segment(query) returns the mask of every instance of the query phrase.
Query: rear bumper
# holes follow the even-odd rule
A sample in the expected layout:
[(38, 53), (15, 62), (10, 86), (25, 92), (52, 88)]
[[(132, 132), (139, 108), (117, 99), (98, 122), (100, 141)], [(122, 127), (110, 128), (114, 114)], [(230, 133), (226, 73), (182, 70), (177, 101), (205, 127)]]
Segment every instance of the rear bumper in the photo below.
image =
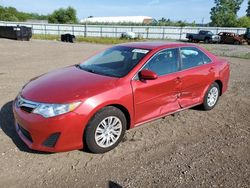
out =
[(86, 124), (84, 121), (85, 118), (74, 112), (72, 112), (52, 118), (45, 118), (39, 115), (31, 113), (26, 112), (17, 107), (13, 104), (13, 109), (15, 120), (15, 124), (16, 130), (19, 136), (27, 146), (31, 149), (40, 151), (51, 152), (59, 152), (72, 150), (79, 149), (83, 148), (83, 132)]

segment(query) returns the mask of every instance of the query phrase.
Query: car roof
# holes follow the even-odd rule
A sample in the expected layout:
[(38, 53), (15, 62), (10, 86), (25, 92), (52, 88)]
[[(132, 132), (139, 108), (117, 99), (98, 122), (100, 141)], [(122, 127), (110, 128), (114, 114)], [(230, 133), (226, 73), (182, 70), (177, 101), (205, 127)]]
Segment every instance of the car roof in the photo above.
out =
[(153, 50), (165, 48), (172, 48), (185, 47), (190, 46), (194, 47), (198, 47), (197, 45), (191, 44), (181, 43), (165, 42), (134, 42), (130, 43), (126, 43), (118, 45), (119, 46), (123, 46), (135, 48), (146, 49)]

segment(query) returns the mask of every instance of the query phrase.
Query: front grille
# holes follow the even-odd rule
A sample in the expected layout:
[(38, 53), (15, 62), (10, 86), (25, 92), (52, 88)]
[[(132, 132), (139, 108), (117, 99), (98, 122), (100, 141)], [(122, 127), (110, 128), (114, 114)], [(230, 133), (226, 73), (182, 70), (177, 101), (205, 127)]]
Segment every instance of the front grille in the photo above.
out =
[(55, 146), (58, 139), (60, 135), (60, 133), (55, 133), (51, 135), (44, 141), (43, 145), (47, 147), (54, 147)]
[(23, 135), (31, 142), (33, 142), (32, 138), (29, 132), (19, 125), (18, 126)]

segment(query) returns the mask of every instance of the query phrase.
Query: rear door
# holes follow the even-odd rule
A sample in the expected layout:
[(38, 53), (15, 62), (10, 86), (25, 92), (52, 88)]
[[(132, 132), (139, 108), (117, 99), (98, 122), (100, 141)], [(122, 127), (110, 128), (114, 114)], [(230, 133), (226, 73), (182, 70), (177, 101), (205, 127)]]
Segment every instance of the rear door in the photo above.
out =
[(155, 72), (159, 77), (155, 80), (139, 80), (138, 74), (131, 82), (133, 90), (134, 98), (135, 120), (136, 124), (158, 117), (161, 115), (178, 110), (180, 107), (178, 101), (178, 97), (180, 93), (180, 85), (181, 83), (179, 77), (179, 49), (168, 49), (160, 51), (149, 60), (142, 69), (147, 69)]
[(200, 103), (203, 99), (204, 90), (211, 84), (215, 75), (214, 71), (214, 67), (212, 62), (210, 58), (204, 53), (202, 51), (195, 47), (182, 47), (184, 48), (180, 48), (181, 60), (181, 76), (180, 74), (182, 86), (181, 84), (181, 94), (179, 100), (179, 102), (182, 108), (183, 108), (195, 105)]

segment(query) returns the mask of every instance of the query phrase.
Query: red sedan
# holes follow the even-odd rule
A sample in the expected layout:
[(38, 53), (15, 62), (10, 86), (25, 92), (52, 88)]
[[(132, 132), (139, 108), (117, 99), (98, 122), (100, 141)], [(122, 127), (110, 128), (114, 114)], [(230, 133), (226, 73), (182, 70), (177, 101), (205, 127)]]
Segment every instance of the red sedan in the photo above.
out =
[(133, 128), (142, 124), (194, 106), (201, 105), (204, 110), (210, 110), (214, 108), (220, 96), (227, 90), (229, 78), (229, 65), (227, 61), (218, 58), (206, 50), (197, 46), (189, 44), (149, 43), (129, 43), (112, 47), (78, 65), (71, 66), (37, 77), (24, 86), (22, 90), (13, 103), (13, 109), (16, 122), (16, 129), (19, 136), (31, 149), (50, 152), (66, 151), (75, 149), (88, 148), (91, 152), (98, 153), (106, 152), (117, 146), (122, 139), (126, 130)]

